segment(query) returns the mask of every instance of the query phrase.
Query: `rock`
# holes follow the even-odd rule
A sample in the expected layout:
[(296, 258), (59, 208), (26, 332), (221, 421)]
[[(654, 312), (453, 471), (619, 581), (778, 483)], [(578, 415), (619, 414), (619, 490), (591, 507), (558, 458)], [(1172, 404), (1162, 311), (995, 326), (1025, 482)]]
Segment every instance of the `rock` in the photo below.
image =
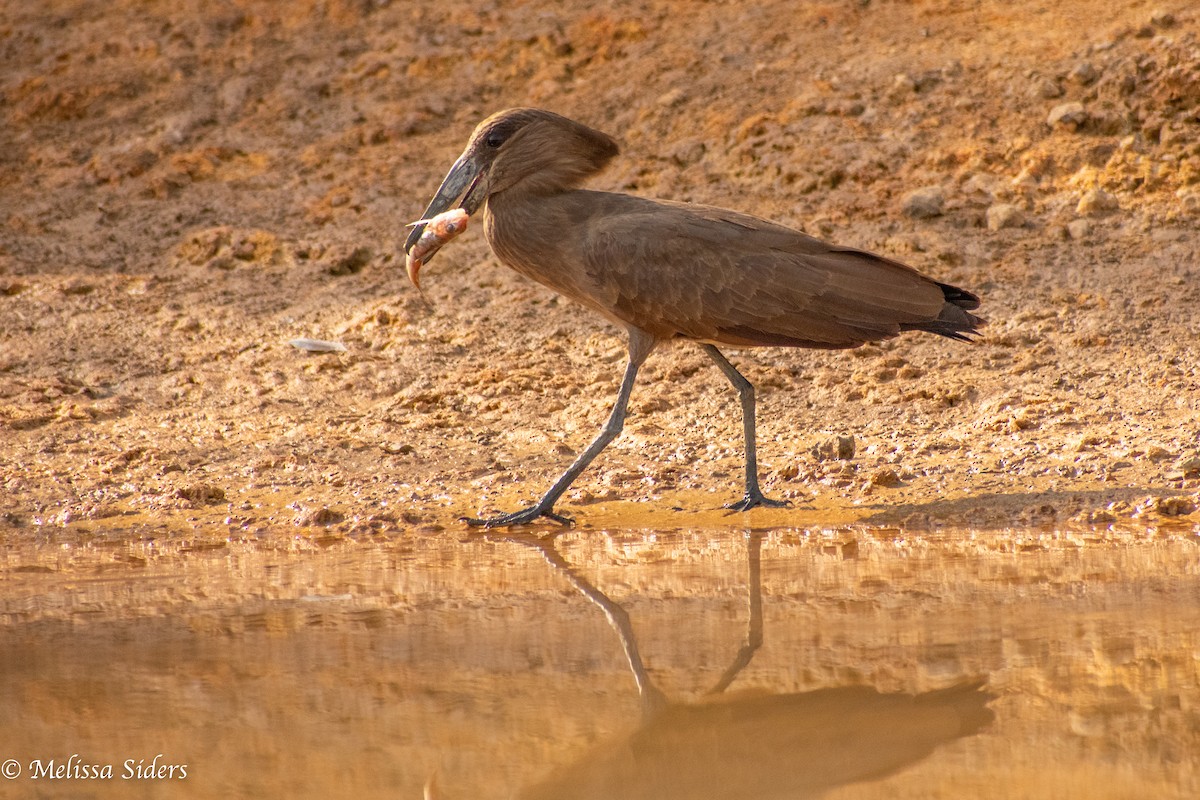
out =
[(1101, 188), (1097, 187), (1086, 191), (1079, 201), (1076, 210), (1078, 214), (1086, 216), (1096, 216), (1119, 209), (1119, 202), (1115, 196)]
[(1091, 231), (1091, 222), (1086, 219), (1077, 219), (1067, 224), (1066, 229), (1068, 236), (1072, 239), (1078, 241), (1086, 238)]
[(659, 106), (663, 108), (670, 108), (678, 105), (686, 99), (686, 92), (679, 87), (675, 87), (660, 96), (656, 101)]
[(1089, 131), (1096, 134), (1105, 135), (1117, 135), (1128, 131), (1128, 124), (1124, 116), (1113, 111), (1101, 111), (1097, 113), (1089, 113), (1086, 123)]
[(1103, 524), (1115, 522), (1117, 518), (1114, 514), (1106, 510), (1095, 510), (1081, 512), (1075, 515), (1070, 518), (1072, 522), (1088, 524)]
[(913, 94), (917, 91), (917, 83), (911, 76), (905, 73), (900, 73), (894, 76), (892, 85), (889, 90), (889, 94), (896, 99), (900, 99)]
[(1180, 461), (1176, 467), (1185, 479), (1193, 479), (1200, 478), (1200, 458), (1196, 457), (1192, 457)]
[(1030, 167), (1025, 167), (1011, 180), (1010, 185), (1015, 188), (1026, 191), (1035, 190), (1039, 184), (1040, 178), (1036, 171)]
[(841, 460), (849, 460), (854, 457), (856, 449), (856, 442), (854, 436), (837, 436), (837, 457)]
[(82, 296), (91, 294), (97, 288), (90, 283), (79, 279), (74, 279), (64, 284), (61, 288), (61, 292), (65, 295), (72, 296)]
[(989, 207), (986, 212), (987, 227), (991, 231), (996, 231), (1006, 228), (1023, 226), (1025, 222), (1025, 212), (1019, 207), (1011, 204), (997, 203)]
[(297, 509), (297, 513), (293, 520), (294, 524), (300, 526), (326, 526), (336, 524), (344, 520), (345, 515), (326, 506), (315, 508), (303, 506)]
[(1076, 131), (1088, 121), (1088, 114), (1081, 102), (1073, 101), (1056, 105), (1048, 114), (1046, 122), (1051, 128), (1068, 128)]
[(817, 461), (842, 460), (852, 460), (856, 450), (856, 443), (853, 436), (844, 436), (838, 435), (822, 441), (812, 447), (810, 453)]
[(1154, 10), (1150, 17), (1150, 23), (1156, 27), (1165, 28), (1173, 27), (1176, 23), (1176, 17), (1171, 13), (1161, 9)]
[(798, 477), (800, 473), (800, 465), (796, 462), (789, 462), (771, 472), (770, 477), (774, 480), (792, 480)]
[(965, 194), (970, 195), (981, 195), (987, 198), (991, 198), (995, 195), (1000, 182), (996, 177), (986, 173), (974, 173), (962, 183), (961, 191)]
[(1196, 509), (1196, 504), (1186, 497), (1163, 497), (1156, 500), (1153, 506), (1153, 510), (1164, 516), (1180, 516), (1193, 513)]
[(902, 480), (895, 470), (888, 468), (881, 468), (872, 474), (869, 479), (869, 485), (874, 487), (891, 488), (897, 487), (902, 484)]
[(1164, 147), (1176, 148), (1190, 141), (1193, 135), (1190, 131), (1191, 124), (1181, 124), (1179, 120), (1163, 121), (1159, 128), (1158, 137), (1158, 143)]
[(1057, 81), (1048, 77), (1042, 77), (1034, 82), (1031, 93), (1035, 97), (1045, 99), (1055, 99), (1063, 95), (1063, 90)]
[(372, 252), (369, 247), (357, 247), (347, 252), (345, 248), (336, 248), (334, 252), (330, 254), (332, 263), (327, 266), (326, 271), (329, 275), (340, 276), (355, 274), (361, 271), (371, 260)]
[(194, 506), (198, 506), (219, 503), (225, 500), (225, 492), (221, 487), (200, 483), (179, 488), (175, 493), (178, 498), (186, 501)]
[(1081, 85), (1089, 85), (1094, 82), (1099, 77), (1099, 73), (1091, 63), (1086, 61), (1080, 63), (1068, 74), (1068, 78), (1072, 81)]
[(942, 215), (945, 201), (944, 190), (939, 186), (928, 186), (912, 191), (902, 199), (901, 210), (905, 215), (915, 219), (927, 219)]
[(1169, 459), (1174, 457), (1173, 453), (1158, 445), (1150, 445), (1145, 452), (1145, 457), (1150, 460), (1155, 462)]
[(704, 157), (706, 150), (704, 143), (698, 140), (692, 139), (678, 143), (669, 152), (670, 156), (679, 167), (686, 167), (701, 161)]

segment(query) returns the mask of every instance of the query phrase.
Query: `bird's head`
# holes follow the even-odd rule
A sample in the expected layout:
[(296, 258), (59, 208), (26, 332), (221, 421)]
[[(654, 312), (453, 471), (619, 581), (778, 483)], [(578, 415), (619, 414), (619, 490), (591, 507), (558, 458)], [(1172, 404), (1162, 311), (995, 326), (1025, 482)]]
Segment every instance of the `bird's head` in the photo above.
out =
[[(616, 142), (609, 136), (555, 113), (534, 108), (515, 108), (493, 114), (478, 125), (471, 136), (464, 151), (450, 169), (421, 218), (428, 219), (456, 207), (473, 215), (488, 198), (510, 190), (536, 195), (552, 193), (575, 187), (600, 170), (619, 152)], [(405, 253), (410, 252), (426, 227), (420, 223), (411, 232), (405, 244)], [(423, 261), (433, 257), (430, 251)]]

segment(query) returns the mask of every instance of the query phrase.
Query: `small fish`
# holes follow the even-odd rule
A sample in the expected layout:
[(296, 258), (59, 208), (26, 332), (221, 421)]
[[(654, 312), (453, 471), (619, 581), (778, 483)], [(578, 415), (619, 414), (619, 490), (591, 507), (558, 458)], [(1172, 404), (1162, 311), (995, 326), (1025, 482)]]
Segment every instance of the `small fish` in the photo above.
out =
[(462, 207), (441, 213), (429, 219), (423, 219), (410, 223), (405, 227), (426, 226), (417, 242), (406, 254), (406, 269), (411, 282), (420, 290), (418, 274), (425, 262), (440, 248), (466, 230), (469, 216)]

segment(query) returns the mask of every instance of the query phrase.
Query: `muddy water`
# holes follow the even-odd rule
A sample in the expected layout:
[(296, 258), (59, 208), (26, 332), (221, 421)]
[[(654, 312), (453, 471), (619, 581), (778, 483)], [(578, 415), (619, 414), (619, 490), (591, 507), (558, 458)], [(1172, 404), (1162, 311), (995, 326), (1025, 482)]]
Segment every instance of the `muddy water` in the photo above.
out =
[(6, 534), (0, 540), (0, 756), (4, 797), (423, 797), (576, 797), (675, 798), (1200, 797), (1200, 549), (1193, 531), (926, 533), (850, 528), (834, 530), (575, 531), (551, 538), (434, 534), (422, 537), (314, 538), (281, 531), (250, 539), (200, 540), (135, 532)]

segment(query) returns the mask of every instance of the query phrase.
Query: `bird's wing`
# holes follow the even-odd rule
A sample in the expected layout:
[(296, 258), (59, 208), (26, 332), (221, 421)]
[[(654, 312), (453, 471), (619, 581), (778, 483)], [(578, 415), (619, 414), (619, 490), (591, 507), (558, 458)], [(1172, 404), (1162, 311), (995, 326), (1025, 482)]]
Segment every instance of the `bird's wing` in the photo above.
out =
[(894, 336), (904, 329), (936, 320), (947, 302), (940, 285), (902, 264), (864, 251), (833, 246), (794, 230), (751, 216), (716, 208), (644, 200), (611, 194), (610, 209), (591, 218), (584, 247), (586, 264), (595, 282), (608, 288), (607, 302), (619, 318), (661, 337), (676, 336), (732, 345), (782, 345), (839, 348)]

